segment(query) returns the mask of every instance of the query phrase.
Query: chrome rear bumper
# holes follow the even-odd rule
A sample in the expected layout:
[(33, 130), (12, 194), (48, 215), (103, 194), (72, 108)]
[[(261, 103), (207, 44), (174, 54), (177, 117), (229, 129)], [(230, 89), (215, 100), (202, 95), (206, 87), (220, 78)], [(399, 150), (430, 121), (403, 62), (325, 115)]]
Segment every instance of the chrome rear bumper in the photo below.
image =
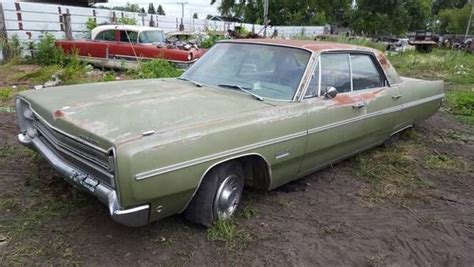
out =
[(18, 135), (19, 141), (23, 144), (35, 148), (41, 153), (43, 157), (47, 159), (53, 167), (65, 176), (65, 180), (74, 185), (90, 193), (98, 198), (102, 202), (108, 206), (110, 214), (113, 220), (121, 224), (132, 227), (136, 227), (146, 225), (148, 221), (150, 206), (148, 205), (144, 205), (128, 209), (121, 209), (117, 196), (116, 191), (106, 185), (102, 184), (95, 178), (73, 167), (55, 154), (39, 137), (31, 138), (22, 133)]

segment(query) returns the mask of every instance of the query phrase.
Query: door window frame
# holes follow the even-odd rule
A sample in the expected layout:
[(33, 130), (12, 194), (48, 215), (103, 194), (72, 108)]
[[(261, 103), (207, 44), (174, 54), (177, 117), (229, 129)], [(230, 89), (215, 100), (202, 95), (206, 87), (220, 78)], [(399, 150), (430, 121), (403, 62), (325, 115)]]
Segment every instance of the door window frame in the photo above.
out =
[[(360, 51), (354, 50), (344, 50), (340, 51), (329, 51), (318, 53), (317, 58), (315, 65), (312, 69), (312, 76), (318, 66), (318, 84), (317, 82), (318, 90), (318, 94), (311, 96), (306, 96), (306, 92), (308, 91), (311, 80), (308, 84), (302, 95), (302, 100), (318, 98), (321, 96), (321, 80), (322, 72), (321, 55), (326, 54), (344, 54), (348, 56), (349, 64), (350, 77), (351, 87), (351, 91), (342, 93), (340, 94), (349, 93), (354, 93), (353, 86), (353, 81), (352, 66), (351, 55), (364, 55), (369, 56), (377, 70), (381, 76), (383, 80), (383, 87), (392, 87), (389, 82), (384, 71), (379, 62), (377, 58), (373, 52)], [(375, 89), (377, 88), (367, 88), (365, 89), (361, 89), (356, 91), (361, 91)], [(313, 75), (311, 79), (315, 78)]]

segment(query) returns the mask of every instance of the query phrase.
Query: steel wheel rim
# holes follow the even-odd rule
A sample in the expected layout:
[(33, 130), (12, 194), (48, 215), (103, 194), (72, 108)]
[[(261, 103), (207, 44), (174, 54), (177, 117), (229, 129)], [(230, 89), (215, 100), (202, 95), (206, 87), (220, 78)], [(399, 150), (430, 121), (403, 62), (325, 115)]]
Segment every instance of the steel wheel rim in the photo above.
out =
[(214, 205), (218, 219), (226, 219), (232, 216), (236, 209), (240, 201), (243, 188), (243, 181), (235, 175), (231, 175), (226, 177), (219, 187), (216, 196)]

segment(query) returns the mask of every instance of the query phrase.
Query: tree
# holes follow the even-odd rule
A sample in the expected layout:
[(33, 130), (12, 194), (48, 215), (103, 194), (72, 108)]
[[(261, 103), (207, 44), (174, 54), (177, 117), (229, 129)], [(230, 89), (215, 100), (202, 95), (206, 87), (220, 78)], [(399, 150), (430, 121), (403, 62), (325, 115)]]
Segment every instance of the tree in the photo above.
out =
[(130, 4), (128, 1), (125, 6), (115, 6), (111, 8), (114, 10), (124, 11), (133, 12), (139, 12), (140, 10), (140, 8), (138, 4)]
[(431, 19), (431, 0), (381, 0), (377, 1), (367, 0), (359, 0), (355, 9), (352, 14), (351, 24), (350, 25), (356, 32), (363, 33), (370, 35), (402, 35), (412, 30), (422, 30), (427, 28)]
[(155, 8), (153, 4), (154, 3), (149, 3), (148, 12), (148, 14), (156, 14)]
[(198, 16), (198, 14), (196, 13), (193, 14), (193, 19), (199, 19)]
[[(286, 0), (271, 0), (269, 7), (269, 18), (273, 25), (322, 25), (328, 23), (347, 26), (349, 22), (350, 17), (352, 0), (302, 0), (298, 1)], [(239, 18), (248, 23), (263, 23), (263, 0), (222, 0), (218, 2), (215, 0), (211, 0), (211, 4), (219, 4), (218, 9), (221, 15), (235, 17)]]
[(166, 15), (164, 10), (162, 6), (160, 5), (159, 4), (156, 12), (156, 14), (160, 15), (164, 15), (162, 16)]
[[(463, 8), (459, 9), (460, 8), (456, 8), (444, 9), (439, 11), (438, 15), (440, 22), (440, 31), (443, 33), (464, 34), (468, 23), (471, 10), (471, 4), (466, 4)], [(471, 27), (470, 34), (474, 34), (474, 27)]]
[(143, 7), (140, 9), (140, 13), (146, 13), (145, 9)]
[(469, 1), (470, 0), (434, 0), (433, 3), (432, 8), (433, 14), (438, 14), (439, 12), (440, 11), (444, 9), (451, 9), (455, 8), (460, 9), (464, 7)]

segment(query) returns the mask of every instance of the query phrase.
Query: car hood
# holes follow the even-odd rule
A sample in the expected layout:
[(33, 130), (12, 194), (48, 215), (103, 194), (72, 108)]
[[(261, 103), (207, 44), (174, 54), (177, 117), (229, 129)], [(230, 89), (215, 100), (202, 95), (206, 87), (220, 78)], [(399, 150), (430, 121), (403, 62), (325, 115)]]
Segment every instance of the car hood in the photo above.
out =
[(60, 130), (69, 134), (80, 137), (104, 148), (117, 144), (129, 142), (139, 138), (145, 133), (152, 131), (163, 133), (184, 126), (188, 127), (225, 119), (242, 113), (270, 107), (270, 104), (255, 100), (251, 96), (234, 91), (209, 87), (198, 87), (189, 82), (173, 79), (161, 79), (157, 80), (141, 80), (75, 85), (27, 91), (21, 95), (30, 103), (34, 111), (50, 124)]

